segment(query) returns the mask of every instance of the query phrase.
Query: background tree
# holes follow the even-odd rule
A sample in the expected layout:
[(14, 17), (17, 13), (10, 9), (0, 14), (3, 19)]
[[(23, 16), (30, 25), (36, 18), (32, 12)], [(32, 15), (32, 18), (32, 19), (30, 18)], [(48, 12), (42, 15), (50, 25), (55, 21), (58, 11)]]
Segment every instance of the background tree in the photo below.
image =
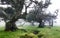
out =
[(31, 20), (36, 21), (40, 23), (39, 26), (40, 27), (44, 27), (44, 23), (45, 21), (49, 21), (50, 26), (54, 25), (53, 24), (53, 18), (56, 18), (57, 15), (58, 10), (56, 10), (57, 12), (53, 14), (56, 14), (56, 15), (54, 15), (49, 12), (51, 14), (46, 14), (45, 10), (46, 12), (46, 10), (49, 6), (51, 4), (50, 0), (45, 0), (45, 3), (43, 5), (43, 1), (38, 2), (38, 1), (35, 0), (35, 1), (30, 0), (36, 4), (35, 8), (34, 6), (35, 9), (31, 11), (30, 12), (27, 16), (27, 20), (31, 21), (33, 21)]

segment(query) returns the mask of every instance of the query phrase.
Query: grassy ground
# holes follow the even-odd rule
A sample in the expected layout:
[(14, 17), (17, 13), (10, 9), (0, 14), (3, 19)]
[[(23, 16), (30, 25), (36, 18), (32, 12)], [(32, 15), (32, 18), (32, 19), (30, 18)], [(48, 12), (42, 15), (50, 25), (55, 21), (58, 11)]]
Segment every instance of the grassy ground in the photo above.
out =
[(60, 38), (60, 27), (55, 27), (49, 28), (47, 27), (43, 28), (39, 28), (32, 26), (25, 26), (27, 27), (22, 27), (24, 28), (13, 32), (9, 31), (9, 32), (4, 31), (4, 30), (3, 26), (1, 29), (0, 27), (0, 38)]

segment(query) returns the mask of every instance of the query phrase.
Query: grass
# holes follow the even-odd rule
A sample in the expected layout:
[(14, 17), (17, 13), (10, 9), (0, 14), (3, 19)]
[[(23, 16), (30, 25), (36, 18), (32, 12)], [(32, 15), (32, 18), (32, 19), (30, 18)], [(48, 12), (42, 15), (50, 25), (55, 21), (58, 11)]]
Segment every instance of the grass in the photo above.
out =
[[(47, 27), (43, 28), (39, 28), (32, 26), (28, 26), (21, 28), (24, 29), (28, 32), (25, 32), (24, 30), (20, 30), (22, 29), (12, 32), (10, 31), (8, 32), (4, 31), (4, 28), (2, 27), (0, 27), (0, 38), (60, 38), (60, 27), (55, 27), (49, 28)], [(39, 31), (38, 34), (34, 34), (34, 31)]]

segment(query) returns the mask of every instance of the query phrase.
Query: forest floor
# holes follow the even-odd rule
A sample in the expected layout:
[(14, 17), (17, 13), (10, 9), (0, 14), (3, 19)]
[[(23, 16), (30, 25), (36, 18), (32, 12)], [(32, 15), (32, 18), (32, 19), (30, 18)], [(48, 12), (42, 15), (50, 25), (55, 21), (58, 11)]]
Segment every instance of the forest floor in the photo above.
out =
[(25, 26), (27, 27), (23, 27), (18, 30), (11, 32), (13, 31), (7, 31), (9, 32), (5, 31), (4, 32), (4, 27), (0, 27), (0, 38), (60, 38), (60, 27), (50, 27), (52, 28), (48, 27), (40, 28), (33, 26)]

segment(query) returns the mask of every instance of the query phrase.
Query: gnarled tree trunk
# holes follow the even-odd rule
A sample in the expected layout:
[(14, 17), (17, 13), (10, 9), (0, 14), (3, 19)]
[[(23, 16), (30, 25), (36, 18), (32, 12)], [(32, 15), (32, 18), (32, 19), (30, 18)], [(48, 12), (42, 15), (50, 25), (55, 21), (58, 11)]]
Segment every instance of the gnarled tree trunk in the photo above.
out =
[(10, 21), (6, 23), (5, 31), (15, 31), (17, 28), (15, 24), (15, 22), (10, 22)]
[(17, 1), (12, 0), (8, 0), (9, 3), (11, 3), (12, 7), (16, 9), (15, 10), (16, 14), (13, 15), (12, 19), (10, 19), (10, 21), (6, 23), (5, 31), (10, 31), (8, 30), (13, 31), (17, 29), (17, 28), (15, 24), (15, 22), (19, 19), (19, 15), (21, 18), (21, 14), (23, 7), (25, 0), (15, 0)]
[(10, 21), (6, 22), (5, 32), (6, 31), (14, 31), (19, 28), (16, 27), (15, 21), (16, 22), (18, 18), (16, 18), (16, 20), (14, 16)]

